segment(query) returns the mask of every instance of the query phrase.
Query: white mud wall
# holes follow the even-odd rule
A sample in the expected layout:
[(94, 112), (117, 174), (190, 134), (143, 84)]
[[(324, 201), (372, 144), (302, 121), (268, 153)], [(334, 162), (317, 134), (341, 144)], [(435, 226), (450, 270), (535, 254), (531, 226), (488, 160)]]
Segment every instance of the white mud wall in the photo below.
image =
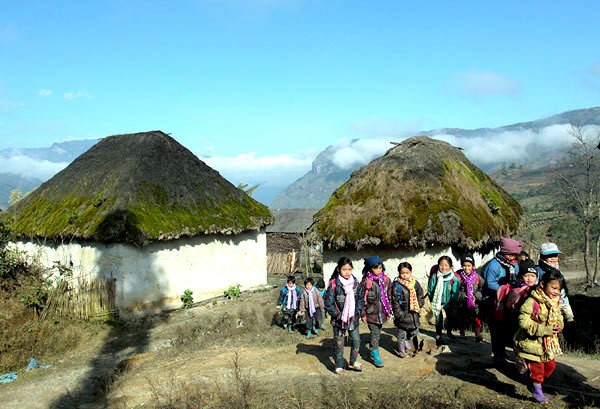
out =
[(186, 289), (192, 290), (194, 302), (220, 295), (230, 286), (240, 284), (242, 290), (267, 284), (266, 233), (264, 229), (231, 236), (201, 236), (151, 244), (142, 248), (126, 244), (109, 244), (76, 242), (57, 244), (22, 241), (11, 244), (21, 250), (25, 251), (28, 258), (41, 264), (50, 272), (55, 262), (59, 262), (67, 266), (72, 265), (75, 283), (77, 279), (112, 278), (116, 280), (116, 304), (121, 314), (159, 308), (172, 308), (181, 306), (180, 297)]

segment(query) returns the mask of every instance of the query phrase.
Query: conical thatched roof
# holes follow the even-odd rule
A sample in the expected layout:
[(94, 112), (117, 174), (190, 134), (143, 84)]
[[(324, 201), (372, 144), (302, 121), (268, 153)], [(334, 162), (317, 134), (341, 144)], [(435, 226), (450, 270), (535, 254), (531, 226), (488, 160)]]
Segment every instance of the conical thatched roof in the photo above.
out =
[(422, 136), (408, 139), (387, 151), (385, 155), (353, 173), (350, 179), (335, 191), (327, 203), (315, 216), (311, 232), (311, 238), (324, 241), (325, 245), (337, 249), (375, 246), (416, 248), (437, 245), (467, 248), (474, 250), (486, 248), (498, 241), (500, 236), (513, 234), (521, 225), (523, 214), (521, 206), (514, 199), (467, 159), (461, 150), (445, 142)]
[(106, 137), (79, 157), (66, 168), (22, 200), (5, 213), (16, 219), (12, 226), (15, 233), (21, 237), (34, 237), (58, 240), (73, 238), (106, 242), (127, 242), (142, 246), (152, 241), (204, 234), (235, 234), (248, 230), (256, 230), (272, 222), (272, 216), (267, 208), (233, 185), (171, 137), (160, 131)]

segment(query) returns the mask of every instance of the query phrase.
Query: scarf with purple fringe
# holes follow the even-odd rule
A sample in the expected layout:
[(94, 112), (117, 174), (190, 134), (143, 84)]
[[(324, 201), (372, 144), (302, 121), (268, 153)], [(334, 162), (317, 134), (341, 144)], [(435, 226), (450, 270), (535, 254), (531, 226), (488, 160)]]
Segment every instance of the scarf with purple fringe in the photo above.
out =
[(468, 276), (463, 269), (459, 270), (459, 274), (463, 283), (465, 284), (467, 300), (467, 310), (474, 310), (475, 308), (474, 284), (477, 278), (477, 274), (474, 268)]
[(385, 285), (384, 273), (376, 275), (370, 271), (367, 272), (367, 277), (373, 281), (378, 283), (380, 289), (381, 297), (381, 301), (383, 309), (384, 315), (388, 316), (392, 315), (392, 309), (389, 302)]

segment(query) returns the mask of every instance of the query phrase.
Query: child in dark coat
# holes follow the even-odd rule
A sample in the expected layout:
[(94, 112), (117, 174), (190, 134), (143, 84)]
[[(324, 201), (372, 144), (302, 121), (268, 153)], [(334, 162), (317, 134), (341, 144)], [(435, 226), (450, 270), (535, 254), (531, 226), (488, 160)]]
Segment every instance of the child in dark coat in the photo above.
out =
[(277, 309), (282, 311), (282, 321), (283, 327), (287, 329), (289, 332), (293, 332), (293, 326), (296, 321), (296, 316), (298, 311), (300, 295), (300, 289), (296, 286), (295, 281), (296, 281), (294, 276), (289, 276), (287, 279), (287, 284), (281, 289), (277, 304)]
[(392, 306), (394, 314), (394, 323), (398, 330), (397, 340), (398, 346), (398, 353), (401, 358), (407, 357), (408, 353), (412, 348), (416, 354), (418, 347), (418, 336), (420, 324), (420, 310), (424, 303), (424, 293), (420, 284), (412, 274), (412, 267), (410, 263), (406, 262), (401, 262), (398, 267), (399, 276), (394, 281), (392, 285)]
[(314, 286), (314, 281), (312, 278), (308, 278), (304, 281), (305, 289), (300, 296), (300, 305), (299, 309), (300, 313), (304, 315), (306, 320), (307, 338), (311, 338), (312, 333), (318, 334), (323, 317), (322, 316), (324, 308), (324, 300), (320, 293)]
[(479, 276), (475, 268), (474, 257), (470, 254), (466, 254), (461, 259), (461, 269), (455, 272), (456, 277), (460, 284), (457, 300), (457, 307), (455, 310), (456, 316), (453, 320), (456, 324), (459, 330), (459, 334), (464, 337), (465, 335), (465, 330), (468, 326), (472, 327), (475, 334), (475, 342), (482, 342), (481, 330), (482, 326), (480, 315), (480, 305), (482, 301), (482, 294), (483, 278)]
[(364, 307), (361, 311), (361, 319), (367, 323), (371, 334), (370, 341), (370, 354), (376, 367), (383, 367), (384, 364), (380, 357), (379, 348), (379, 343), (382, 327), (387, 320), (393, 313), (390, 300), (391, 298), (391, 282), (384, 272), (385, 268), (381, 259), (379, 256), (371, 256), (364, 259), (363, 277), (360, 287), (360, 293), (365, 301)]
[(345, 335), (347, 331), (351, 345), (350, 358), (348, 368), (357, 371), (362, 371), (362, 365), (358, 361), (360, 345), (359, 326), (359, 312), (363, 307), (364, 300), (359, 294), (359, 282), (356, 277), (352, 274), (353, 268), (352, 261), (347, 257), (341, 257), (338, 261), (337, 265), (330, 279), (324, 301), (325, 303), (325, 309), (331, 317), (331, 321), (334, 339), (334, 350), (335, 374), (342, 374), (344, 371), (344, 356), (343, 358)]

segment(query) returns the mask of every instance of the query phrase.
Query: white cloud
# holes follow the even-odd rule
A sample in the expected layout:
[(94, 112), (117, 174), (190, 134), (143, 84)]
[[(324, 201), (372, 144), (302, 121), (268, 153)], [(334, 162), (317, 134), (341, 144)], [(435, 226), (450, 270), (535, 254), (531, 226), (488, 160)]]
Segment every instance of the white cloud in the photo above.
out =
[(46, 89), (40, 89), (38, 92), (39, 95), (43, 97), (47, 97), (51, 95), (52, 95), (52, 90)]
[(454, 89), (461, 94), (478, 99), (495, 95), (515, 95), (520, 93), (521, 87), (520, 82), (504, 75), (489, 71), (480, 71), (478, 72), (471, 72), (458, 75), (454, 80), (450, 87)]
[(67, 100), (72, 100), (80, 98), (92, 99), (92, 96), (88, 91), (84, 90), (82, 91), (77, 91), (75, 92), (71, 91), (64, 93), (64, 99)]
[(26, 156), (13, 156), (9, 157), (3, 157), (0, 161), (0, 173), (10, 173), (30, 177), (34, 177), (43, 180), (47, 180), (66, 167), (69, 163), (59, 163), (36, 159)]
[(336, 150), (333, 156), (333, 161), (335, 165), (343, 169), (348, 169), (359, 166), (365, 165), (375, 158), (380, 156), (393, 146), (390, 143), (390, 138), (371, 138), (369, 139), (362, 139), (351, 141), (343, 141), (335, 145)]
[[(499, 133), (470, 137), (463, 137), (447, 134), (441, 134), (433, 136), (437, 139), (443, 140), (455, 146), (463, 148), (467, 157), (476, 164), (483, 165), (503, 162), (519, 162), (526, 161), (531, 154), (535, 155), (539, 149), (563, 150), (572, 144), (574, 140), (570, 133), (571, 125), (567, 124), (559, 124), (543, 128), (538, 131), (526, 130), (507, 131)], [(585, 131), (591, 130), (586, 126)]]
[[(574, 141), (570, 133), (571, 127), (568, 123), (545, 127), (538, 131), (524, 130), (507, 131), (499, 133), (490, 133), (472, 137), (449, 134), (436, 134), (428, 135), (433, 138), (445, 141), (456, 147), (463, 148), (465, 154), (471, 161), (480, 166), (488, 165), (502, 162), (520, 162), (525, 161), (541, 149), (554, 151), (563, 150), (571, 145)], [(409, 137), (405, 136), (392, 138), (372, 138), (350, 141), (344, 140), (334, 146), (333, 163), (343, 169), (355, 168), (366, 164), (383, 154), (392, 147), (389, 142), (401, 142)]]
[(297, 158), (289, 155), (265, 156), (259, 156), (254, 152), (250, 152), (231, 157), (218, 156), (207, 158), (200, 158), (210, 166), (218, 171), (227, 179), (235, 184), (240, 183), (257, 184), (275, 186), (286, 186), (309, 171), (311, 167), (314, 155)]

